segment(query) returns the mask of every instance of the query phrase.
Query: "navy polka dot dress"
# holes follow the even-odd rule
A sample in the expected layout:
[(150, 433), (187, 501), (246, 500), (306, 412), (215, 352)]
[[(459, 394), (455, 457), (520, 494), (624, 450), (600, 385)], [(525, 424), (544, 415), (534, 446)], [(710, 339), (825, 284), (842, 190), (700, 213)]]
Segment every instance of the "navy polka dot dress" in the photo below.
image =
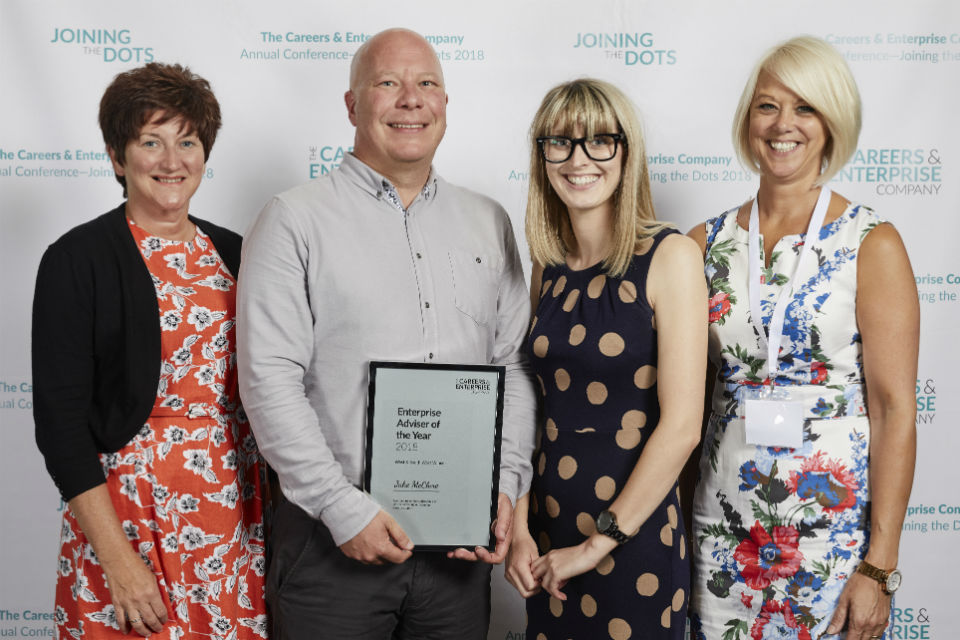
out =
[[(663, 238), (676, 230), (665, 230), (643, 243), (622, 279), (607, 276), (599, 264), (577, 272), (562, 264), (544, 269), (540, 298), (526, 347), (544, 399), (544, 421), (535, 458), (529, 517), (530, 530), (542, 555), (552, 549), (576, 545), (595, 531), (595, 518), (621, 491), (659, 419), (657, 392), (657, 346), (654, 314), (646, 299), (646, 279), (652, 257)], [(631, 540), (615, 549), (593, 570), (574, 578), (563, 588), (567, 601), (556, 600), (544, 591), (527, 600), (527, 640), (583, 639), (683, 639), (690, 577), (685, 536), (676, 486)]]

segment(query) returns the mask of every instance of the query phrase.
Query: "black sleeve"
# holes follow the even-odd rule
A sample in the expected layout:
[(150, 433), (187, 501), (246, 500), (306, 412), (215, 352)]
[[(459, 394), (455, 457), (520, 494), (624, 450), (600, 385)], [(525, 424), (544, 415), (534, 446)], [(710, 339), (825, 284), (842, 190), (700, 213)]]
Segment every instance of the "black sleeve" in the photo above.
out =
[(94, 347), (94, 273), (90, 261), (76, 259), (56, 244), (48, 248), (41, 260), (36, 282), (32, 320), (32, 365), (34, 414), (36, 440), (49, 472), (65, 501), (104, 482), (105, 478), (99, 459), (97, 446), (89, 426), (96, 371)]

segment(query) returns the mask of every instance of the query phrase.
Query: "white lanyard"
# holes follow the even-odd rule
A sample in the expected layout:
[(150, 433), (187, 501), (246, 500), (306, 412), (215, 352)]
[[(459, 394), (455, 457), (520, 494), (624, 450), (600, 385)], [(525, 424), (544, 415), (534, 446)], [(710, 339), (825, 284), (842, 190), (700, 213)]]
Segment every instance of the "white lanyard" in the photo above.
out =
[(773, 385), (778, 371), (778, 364), (786, 309), (792, 297), (797, 278), (817, 241), (830, 202), (831, 190), (823, 185), (810, 220), (798, 261), (786, 287), (782, 288), (776, 302), (769, 324), (769, 338), (765, 335), (761, 303), (761, 277), (762, 267), (760, 255), (760, 246), (758, 196), (754, 198), (749, 219), (749, 246), (748, 250), (749, 270), (749, 281), (748, 285), (751, 315), (753, 324), (759, 334), (761, 341), (767, 348), (767, 367), (770, 384)]

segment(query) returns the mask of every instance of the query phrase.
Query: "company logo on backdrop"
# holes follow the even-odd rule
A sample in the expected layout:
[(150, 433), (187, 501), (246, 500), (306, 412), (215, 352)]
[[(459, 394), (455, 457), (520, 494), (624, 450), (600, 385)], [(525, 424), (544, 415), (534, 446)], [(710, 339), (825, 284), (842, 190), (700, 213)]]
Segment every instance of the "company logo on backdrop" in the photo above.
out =
[(874, 148), (858, 149), (851, 160), (833, 179), (838, 182), (851, 182), (875, 184), (875, 192), (882, 196), (929, 196), (941, 194), (943, 174), (941, 153), (938, 148)]
[(632, 67), (643, 67), (667, 65), (675, 65), (677, 61), (677, 50), (663, 47), (652, 32), (579, 32), (574, 35), (572, 48), (580, 50), (593, 50), (602, 52), (604, 58)]
[(957, 536), (960, 532), (960, 502), (952, 497), (950, 502), (930, 502), (912, 503), (908, 506), (902, 530), (905, 533), (936, 535), (950, 535)]
[[(75, 147), (63, 149), (41, 148), (25, 148), (11, 149), (0, 147), (0, 178), (46, 178), (103, 179), (114, 180), (114, 172), (108, 155), (105, 151), (79, 148)], [(214, 169), (208, 165), (204, 173), (204, 178), (213, 179)]]
[(0, 410), (32, 410), (32, 383), (27, 381), (19, 380), (0, 380)]
[(933, 424), (936, 416), (936, 381), (932, 378), (919, 379), (919, 377), (916, 381), (916, 425)]
[[(343, 61), (351, 59), (356, 49), (375, 34), (355, 31), (305, 32), (289, 30), (287, 31), (261, 31), (256, 34), (254, 45), (241, 48), (239, 59), (247, 61), (302, 61), (310, 62)], [(485, 49), (465, 45), (466, 37), (462, 34), (422, 34), (435, 49), (440, 61), (469, 62), (483, 61), (487, 58)]]
[(49, 43), (56, 46), (67, 46), (77, 48), (85, 55), (95, 56), (108, 63), (114, 62), (136, 64), (143, 64), (154, 60), (154, 49), (137, 40), (133, 32), (127, 28), (95, 28), (55, 26)]
[(647, 159), (651, 183), (707, 183), (730, 182), (747, 182), (754, 176), (740, 167), (729, 154), (721, 154), (713, 155), (701, 150), (689, 150), (675, 154), (668, 154), (659, 152), (648, 155)]
[[(930, 606), (918, 607), (893, 607), (893, 623), (889, 630), (890, 640), (934, 640), (931, 610)], [(901, 604), (899, 597), (896, 604)]]
[(32, 609), (8, 609), (0, 608), (0, 636), (7, 637), (50, 637), (54, 636), (53, 627), (55, 620), (55, 614), (39, 611), (43, 607), (39, 606)]
[[(668, 154), (659, 152), (647, 155), (650, 182), (654, 184), (683, 183), (748, 183), (755, 179), (755, 175), (745, 170), (737, 163), (732, 155), (726, 154), (712, 155), (705, 151), (690, 150), (674, 154)], [(507, 182), (527, 182), (529, 178), (529, 171), (513, 169), (507, 175)]]
[(890, 64), (888, 63), (940, 64), (960, 61), (960, 33), (942, 33), (932, 32), (923, 34), (897, 32), (875, 33), (869, 34), (827, 34), (824, 39), (835, 46), (849, 62), (857, 62)]
[(960, 298), (960, 273), (944, 273), (927, 273), (915, 276), (915, 280), (918, 288), (918, 296), (921, 303), (929, 304), (956, 303)]
[(352, 152), (353, 146), (323, 145), (311, 145), (308, 149), (308, 177), (312, 179), (323, 175), (327, 175), (340, 166), (346, 153)]

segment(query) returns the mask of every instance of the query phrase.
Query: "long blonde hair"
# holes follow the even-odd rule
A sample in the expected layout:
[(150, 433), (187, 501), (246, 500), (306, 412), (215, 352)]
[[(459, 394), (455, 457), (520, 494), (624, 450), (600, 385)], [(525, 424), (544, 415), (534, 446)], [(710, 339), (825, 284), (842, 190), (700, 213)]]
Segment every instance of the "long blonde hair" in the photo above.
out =
[(530, 175), (525, 227), (527, 240), (533, 260), (544, 266), (562, 264), (569, 250), (573, 232), (566, 207), (551, 186), (536, 138), (547, 135), (573, 135), (578, 126), (582, 127), (584, 136), (617, 132), (625, 134), (617, 153), (624, 153), (621, 181), (614, 193), (614, 213), (612, 247), (603, 262), (603, 269), (612, 276), (619, 277), (625, 273), (639, 243), (671, 224), (656, 221), (650, 186), (646, 156), (640, 122), (633, 103), (618, 89), (610, 83), (590, 78), (580, 78), (554, 87), (546, 95), (535, 116), (530, 129)]

